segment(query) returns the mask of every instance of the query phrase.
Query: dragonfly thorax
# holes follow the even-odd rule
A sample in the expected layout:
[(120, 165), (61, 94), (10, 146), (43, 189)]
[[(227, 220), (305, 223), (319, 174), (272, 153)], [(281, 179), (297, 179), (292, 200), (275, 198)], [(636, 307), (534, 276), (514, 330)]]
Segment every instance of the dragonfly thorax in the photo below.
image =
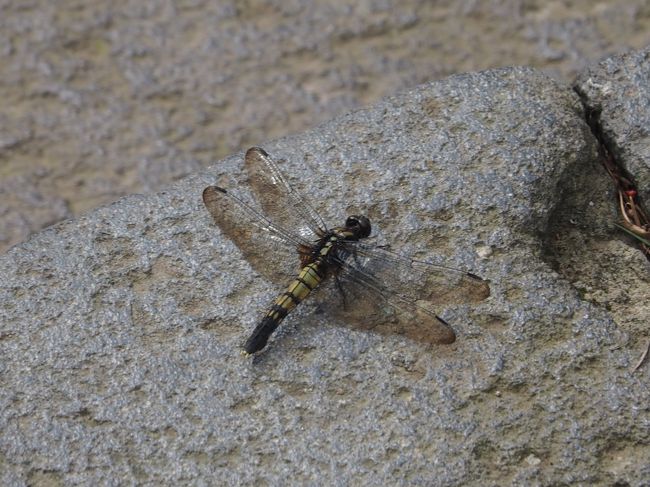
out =
[(345, 260), (347, 251), (344, 245), (344, 241), (356, 241), (368, 237), (371, 232), (371, 225), (369, 219), (362, 215), (351, 215), (346, 220), (344, 226), (338, 227), (322, 233), (320, 239), (312, 245), (302, 245), (297, 248), (300, 255), (301, 268), (314, 263), (318, 266), (323, 276), (327, 275), (333, 270), (339, 267), (341, 262)]

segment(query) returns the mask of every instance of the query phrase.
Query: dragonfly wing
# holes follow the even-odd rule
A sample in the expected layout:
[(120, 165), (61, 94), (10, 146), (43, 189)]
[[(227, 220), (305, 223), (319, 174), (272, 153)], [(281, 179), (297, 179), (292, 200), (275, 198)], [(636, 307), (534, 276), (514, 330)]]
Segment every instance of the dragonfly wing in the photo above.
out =
[(348, 272), (353, 272), (357, 279), (381, 286), (392, 296), (430, 303), (435, 306), (466, 303), (477, 303), (487, 298), (490, 294), (489, 282), (475, 275), (455, 268), (410, 258), (383, 248), (369, 245), (363, 242), (347, 242), (341, 255), (342, 268)]
[(450, 343), (455, 340), (454, 330), (434, 312), (436, 305), (483, 300), (489, 295), (489, 286), (487, 282), (471, 274), (458, 270), (408, 258), (384, 249), (375, 248), (360, 242), (346, 242), (337, 256), (340, 271), (333, 279), (339, 299), (343, 301), (343, 305), (333, 306), (334, 313), (344, 321), (365, 329), (370, 329), (383, 334), (399, 334), (424, 343), (437, 344)]
[(203, 192), (203, 200), (213, 219), (225, 235), (234, 242), (254, 269), (269, 280), (283, 285), (293, 278), (299, 267), (298, 248), (305, 245), (311, 245), (309, 241), (277, 225), (252, 206), (237, 196), (219, 186), (208, 186)]
[(401, 299), (397, 296), (390, 296), (387, 290), (380, 286), (368, 285), (367, 279), (359, 279), (356, 273), (347, 271), (341, 273), (328, 284), (327, 290), (321, 293), (330, 314), (344, 323), (357, 329), (368, 330), (385, 335), (400, 335), (419, 342), (435, 345), (455, 342), (455, 334), (452, 328), (431, 310), (410, 299)]
[(301, 194), (290, 185), (273, 159), (262, 149), (258, 147), (252, 147), (245, 154), (245, 167), (250, 178), (250, 184), (266, 215), (279, 225), (311, 241), (313, 235), (320, 237), (327, 227), (318, 213)]

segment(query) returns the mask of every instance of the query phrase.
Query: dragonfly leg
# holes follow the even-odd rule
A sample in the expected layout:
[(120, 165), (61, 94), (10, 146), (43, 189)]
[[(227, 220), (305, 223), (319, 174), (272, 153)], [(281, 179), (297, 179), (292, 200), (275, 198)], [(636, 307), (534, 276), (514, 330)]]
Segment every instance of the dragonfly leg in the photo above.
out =
[(345, 290), (340, 280), (338, 275), (334, 275), (334, 277), (337, 289), (341, 297), (343, 304), (343, 308), (344, 310), (348, 310), (348, 306), (346, 294)]

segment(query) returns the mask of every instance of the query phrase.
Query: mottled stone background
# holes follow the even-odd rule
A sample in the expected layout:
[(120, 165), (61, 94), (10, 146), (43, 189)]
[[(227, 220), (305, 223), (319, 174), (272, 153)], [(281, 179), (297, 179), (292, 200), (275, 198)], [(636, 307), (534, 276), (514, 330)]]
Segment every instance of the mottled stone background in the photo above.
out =
[[(339, 222), (343, 215), (364, 211), (374, 223), (375, 242), (387, 242), (397, 251), (472, 270), (491, 281), (491, 297), (479, 303), (459, 304), (444, 298), (439, 311), (459, 336), (452, 345), (428, 345), (394, 333), (381, 335), (330, 314), (339, 296), (327, 283), (287, 318), (262, 355), (241, 357), (239, 347), (286, 283), (272, 285), (234, 244), (212, 220), (199, 198), (203, 187), (218, 181), (250, 199), (239, 152), (156, 193), (130, 196), (40, 232), (0, 257), (0, 485), (382, 485), (410, 486), (599, 485), (642, 486), (650, 476), (650, 368), (633, 369), (647, 341), (650, 264), (610, 223), (616, 220), (615, 194), (598, 158), (598, 143), (587, 124), (578, 93), (529, 67), (461, 74), (411, 89), (298, 134), (264, 143), (300, 191), (307, 191), (328, 222)], [(647, 62), (627, 74), (647, 87)], [(612, 82), (614, 95), (622, 85), (629, 97), (633, 83)], [(279, 271), (295, 270), (297, 262), (290, 258)], [(620, 56), (604, 66), (629, 66)], [(594, 67), (591, 72), (606, 83), (606, 73)], [(611, 135), (625, 135), (617, 122)]]
[(0, 1), (0, 251), (46, 226), (131, 193), (153, 191), (241, 148), (302, 130), (401, 89), (456, 73), (510, 65), (532, 65), (567, 83), (586, 66), (607, 55), (647, 44), (650, 24), (650, 7), (647, 1), (528, 1), (516, 0), (427, 2), (422, 0), (317, 2), (312, 0), (277, 1), (104, 1)]
[[(481, 485), (646, 485), (650, 474), (650, 366), (636, 366), (648, 344), (650, 265), (632, 239), (616, 228), (615, 190), (600, 161), (598, 141), (587, 124), (586, 110), (599, 114), (597, 127), (615, 158), (634, 172), (641, 191), (649, 187), (650, 46), (597, 63), (601, 57), (648, 44), (648, 2), (447, 2), (398, 2), (302, 3), (114, 2), (110, 5), (63, 2), (0, 2), (0, 198), (0, 243), (4, 249), (49, 224), (71, 216), (0, 254), (0, 485)], [(204, 186), (218, 182), (250, 198), (239, 149), (262, 144), (279, 162), (297, 188), (308, 193), (331, 224), (356, 211), (371, 217), (376, 242), (387, 243), (397, 251), (474, 271), (491, 282), (491, 297), (479, 303), (440, 302), (440, 313), (458, 333), (454, 345), (437, 346), (357, 328), (329, 313), (336, 294), (325, 287), (286, 320), (264, 353), (254, 358), (239, 356), (240, 346), (281, 288), (265, 278), (212, 220), (199, 198)], [(527, 66), (471, 71), (514, 63)]]

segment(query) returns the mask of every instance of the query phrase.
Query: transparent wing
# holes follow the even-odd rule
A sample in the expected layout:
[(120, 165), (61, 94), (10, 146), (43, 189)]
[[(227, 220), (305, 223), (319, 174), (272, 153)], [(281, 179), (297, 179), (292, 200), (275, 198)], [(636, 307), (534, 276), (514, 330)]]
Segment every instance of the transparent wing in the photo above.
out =
[(203, 192), (203, 200), (213, 219), (225, 235), (234, 242), (255, 270), (269, 280), (276, 283), (285, 284), (296, 275), (299, 264), (298, 247), (312, 244), (309, 241), (277, 225), (252, 206), (223, 188), (216, 186), (208, 186)]
[(324, 302), (329, 314), (338, 318), (343, 324), (351, 326), (357, 329), (368, 330), (385, 335), (400, 335), (419, 342), (431, 344), (448, 344), (455, 341), (455, 334), (452, 328), (432, 311), (410, 300), (404, 301), (395, 296), (389, 296), (385, 288), (368, 286), (366, 281), (360, 281), (351, 274), (338, 277), (327, 283), (322, 292), (318, 292)]
[(272, 158), (262, 149), (258, 147), (252, 147), (245, 154), (245, 166), (250, 178), (250, 184), (266, 215), (277, 224), (308, 240), (312, 240), (314, 235), (321, 236), (326, 231), (327, 227), (318, 213), (301, 194), (292, 188)]
[(446, 305), (484, 301), (490, 294), (489, 282), (475, 275), (452, 267), (410, 258), (383, 248), (360, 242), (347, 242), (338, 257), (345, 272), (352, 273), (371, 284), (380, 284), (391, 295), (397, 295), (404, 299), (422, 301), (436, 305)]
[(341, 266), (340, 272), (333, 279), (334, 288), (326, 299), (343, 299), (343, 306), (330, 306), (335, 315), (355, 326), (385, 334), (399, 334), (421, 342), (434, 344), (451, 343), (456, 339), (453, 330), (442, 318), (436, 315), (435, 308), (440, 305), (471, 301), (476, 302), (488, 297), (490, 292), (487, 281), (468, 273), (455, 269), (408, 258), (384, 249), (372, 247), (360, 242), (347, 242), (335, 258)]

